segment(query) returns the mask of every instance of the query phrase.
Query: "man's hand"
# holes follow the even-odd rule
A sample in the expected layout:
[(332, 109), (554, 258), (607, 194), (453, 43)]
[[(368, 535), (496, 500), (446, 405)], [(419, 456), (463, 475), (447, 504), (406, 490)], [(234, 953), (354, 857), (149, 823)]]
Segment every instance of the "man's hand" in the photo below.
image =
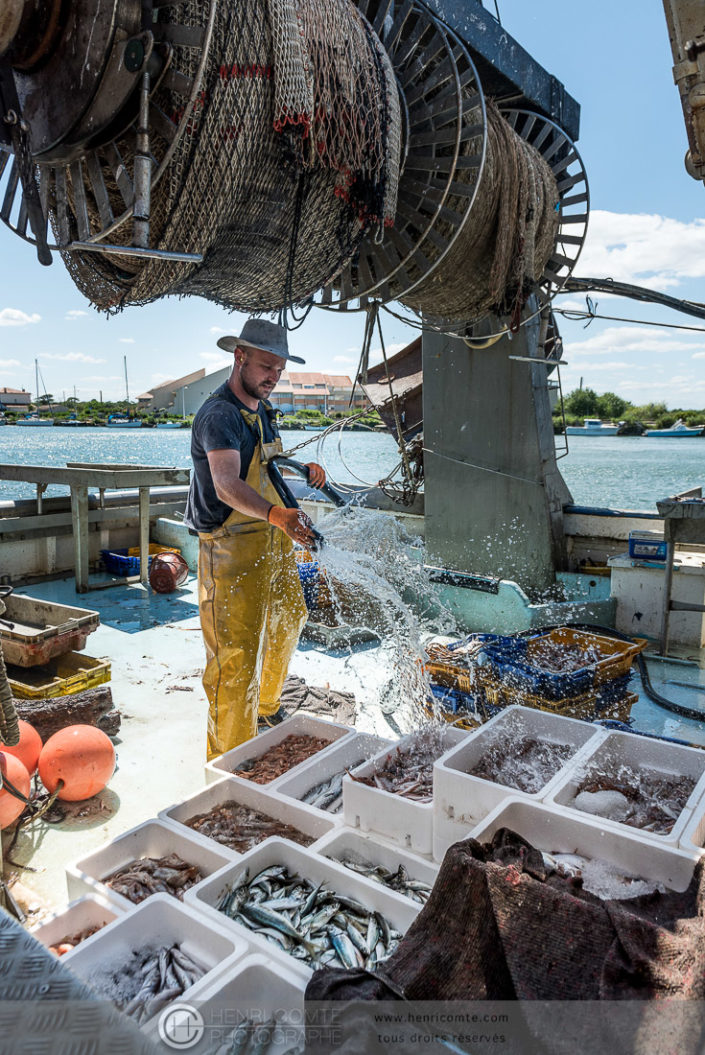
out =
[(326, 484), (326, 474), (324, 469), (317, 463), (311, 462), (306, 466), (309, 471), (308, 480), (309, 485), (314, 488), (319, 488)]
[(269, 512), (268, 519), (269, 523), (283, 531), (294, 541), (305, 546), (310, 546), (316, 541), (312, 532), (313, 526), (312, 522), (305, 512), (296, 508), (284, 508), (273, 505)]

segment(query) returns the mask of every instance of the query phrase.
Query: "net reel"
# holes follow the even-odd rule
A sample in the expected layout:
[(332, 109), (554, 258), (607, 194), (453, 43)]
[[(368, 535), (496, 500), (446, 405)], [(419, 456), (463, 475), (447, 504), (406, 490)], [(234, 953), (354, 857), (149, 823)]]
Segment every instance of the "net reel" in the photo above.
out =
[[(428, 325), (465, 336), (475, 320), (497, 311), (492, 297), (471, 301), (452, 285), (464, 272), (466, 248), (487, 218), (499, 162), (492, 149), (494, 116), (465, 43), (418, 0), (360, 0), (355, 9), (314, 0), (251, 0), (234, 6), (222, 0), (6, 0), (0, 23), (0, 90), (4, 120), (0, 134), (0, 218), (23, 239), (35, 243), (42, 263), (58, 248), (77, 286), (98, 307), (109, 311), (172, 294), (196, 294), (247, 312), (270, 312), (315, 303), (332, 311), (364, 308), (371, 301), (400, 303)], [(319, 147), (304, 163), (298, 130), (277, 128), (275, 77), (282, 67), (280, 29), (287, 19), (313, 26), (303, 70), (329, 33), (358, 34), (367, 81), (341, 90), (339, 122), (361, 136), (367, 122), (354, 112), (360, 102), (381, 119), (365, 150), (385, 156), (368, 180), (321, 149), (322, 133), (313, 131), (307, 144)], [(540, 268), (525, 279), (546, 303), (571, 274), (584, 241), (589, 203), (587, 181), (577, 150), (557, 125), (533, 112), (503, 111), (507, 129), (536, 153), (555, 186), (556, 208)], [(354, 197), (366, 179), (390, 212)], [(313, 111), (323, 110), (319, 70)], [(340, 20), (332, 29), (327, 18), (336, 9)]]

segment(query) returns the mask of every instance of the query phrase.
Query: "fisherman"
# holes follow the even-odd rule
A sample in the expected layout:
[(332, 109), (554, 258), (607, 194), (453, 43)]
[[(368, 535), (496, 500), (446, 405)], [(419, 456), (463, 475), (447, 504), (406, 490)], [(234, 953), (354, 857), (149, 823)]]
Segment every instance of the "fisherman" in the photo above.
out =
[[(276, 413), (267, 398), (279, 380), (287, 360), (303, 364), (304, 360), (288, 353), (287, 329), (263, 319), (248, 319), (239, 335), (219, 338), (218, 347), (235, 355), (231, 377), (201, 406), (193, 422), (191, 448), (194, 466), (185, 517), (186, 524), (199, 535), (199, 610), (207, 657), (203, 683), (209, 703), (207, 752), (210, 760), (255, 736), (259, 726), (277, 725), (285, 716), (279, 698), (307, 613), (293, 551), (293, 542), (306, 546), (313, 544), (312, 522), (301, 509), (287, 508), (270, 480), (266, 463), (283, 449), (276, 426)], [(326, 474), (319, 464), (309, 463), (309, 483), (316, 488), (325, 484)]]

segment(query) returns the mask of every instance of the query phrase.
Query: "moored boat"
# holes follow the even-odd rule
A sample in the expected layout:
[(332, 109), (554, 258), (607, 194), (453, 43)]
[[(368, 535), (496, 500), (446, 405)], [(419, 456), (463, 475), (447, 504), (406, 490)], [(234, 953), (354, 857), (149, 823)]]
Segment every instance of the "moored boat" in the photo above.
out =
[(671, 438), (677, 438), (700, 437), (705, 433), (703, 426), (687, 426), (682, 419), (678, 419), (671, 427), (660, 429), (650, 429), (645, 432), (646, 437)]
[(121, 428), (142, 428), (142, 420), (138, 418), (132, 418), (122, 415), (110, 415), (106, 424), (108, 427)]
[(620, 426), (604, 424), (601, 419), (591, 418), (584, 418), (584, 426), (566, 426), (565, 431), (566, 435), (603, 436), (610, 436), (617, 435)]
[(19, 426), (38, 427), (50, 427), (54, 425), (54, 419), (50, 417), (44, 418), (40, 417), (38, 413), (35, 412), (27, 415), (19, 419), (14, 423)]

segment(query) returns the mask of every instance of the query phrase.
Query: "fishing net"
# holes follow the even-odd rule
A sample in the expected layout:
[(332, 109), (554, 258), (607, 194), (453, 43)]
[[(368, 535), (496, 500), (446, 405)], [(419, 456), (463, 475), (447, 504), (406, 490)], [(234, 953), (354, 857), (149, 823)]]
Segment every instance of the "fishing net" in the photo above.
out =
[[(514, 1055), (541, 1051), (545, 1055), (601, 1055), (605, 1052), (701, 1051), (704, 1014), (702, 1003), (705, 993), (705, 882), (702, 861), (698, 862), (687, 890), (650, 894), (625, 900), (602, 900), (546, 868), (542, 853), (507, 828), (499, 830), (491, 843), (483, 846), (470, 838), (449, 848), (429, 899), (393, 954), (381, 966), (376, 976), (365, 971), (324, 969), (315, 972), (306, 990), (307, 1015), (311, 1016), (316, 1000), (351, 1002), (336, 1016), (337, 1040), (331, 1044), (332, 1033), (311, 1033), (308, 1055), (378, 1052), (379, 1017), (363, 1011), (362, 1001), (408, 1000), (411, 1016), (422, 1001), (515, 1001), (514, 1030), (507, 1035), (500, 1049)], [(572, 1001), (602, 1001), (598, 1014), (594, 1004), (589, 1029), (580, 1031)], [(448, 1051), (430, 1037), (428, 1046), (397, 1044), (394, 1052)], [(610, 1014), (615, 1001), (638, 1004), (631, 1017)], [(646, 1044), (660, 1018), (669, 1043)], [(565, 1030), (555, 1028), (556, 1002), (566, 1001)], [(668, 1019), (668, 1000), (693, 1012)]]
[[(541, 278), (555, 245), (559, 221), (558, 207), (559, 195), (555, 178), (548, 164), (534, 147), (522, 139), (508, 124), (491, 100), (486, 100), (487, 142), (485, 162), (476, 196), (461, 225), (453, 217), (468, 207), (463, 195), (450, 193), (447, 203), (447, 219), (440, 217), (435, 230), (448, 240), (455, 238), (448, 251), (428, 277), (424, 278), (407, 294), (399, 291), (399, 301), (431, 320), (471, 321), (483, 318), (491, 312), (500, 316), (517, 316)], [(462, 185), (468, 170), (459, 167), (454, 178)], [(465, 157), (478, 145), (471, 140), (464, 146)]]
[[(366, 230), (391, 223), (395, 213), (401, 132), (399, 100), (393, 68), (374, 32), (350, 0), (249, 0), (218, 4), (200, 92), (164, 175), (152, 190), (150, 243), (154, 248), (204, 254), (202, 264), (79, 253), (63, 254), (75, 283), (98, 308), (110, 310), (148, 302), (168, 294), (203, 296), (229, 308), (251, 312), (270, 311), (303, 301), (334, 276), (351, 257)], [(152, 139), (155, 143), (162, 128), (157, 111), (176, 122), (183, 116), (184, 96), (165, 80), (152, 97)], [(208, 0), (191, 0), (177, 7), (159, 7), (160, 21), (178, 18), (179, 26), (205, 27), (211, 10)], [(201, 57), (200, 49), (176, 42), (170, 69), (187, 78), (195, 77)], [(120, 212), (119, 190), (114, 180), (105, 180), (113, 211)], [(114, 234), (117, 244), (130, 244), (131, 226), (125, 225)], [(68, 185), (68, 197), (73, 209), (78, 189)], [(128, 152), (122, 160), (131, 171), (133, 158)], [(94, 215), (97, 205), (89, 200), (86, 206)]]

